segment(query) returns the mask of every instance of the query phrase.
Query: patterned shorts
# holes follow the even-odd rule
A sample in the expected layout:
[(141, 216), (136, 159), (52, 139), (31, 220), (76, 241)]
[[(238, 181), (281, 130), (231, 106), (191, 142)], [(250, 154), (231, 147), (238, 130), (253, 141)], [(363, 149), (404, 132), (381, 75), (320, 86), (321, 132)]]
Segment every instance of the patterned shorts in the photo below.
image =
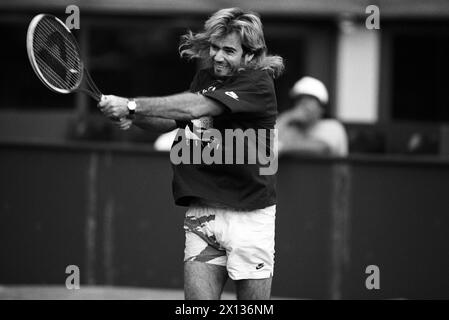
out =
[(186, 213), (184, 222), (185, 238), (185, 249), (184, 262), (197, 261), (226, 267), (230, 278), (234, 280), (247, 279), (264, 279), (272, 276), (274, 267), (274, 242), (276, 205), (252, 211), (237, 211), (228, 209), (198, 206), (191, 206)]

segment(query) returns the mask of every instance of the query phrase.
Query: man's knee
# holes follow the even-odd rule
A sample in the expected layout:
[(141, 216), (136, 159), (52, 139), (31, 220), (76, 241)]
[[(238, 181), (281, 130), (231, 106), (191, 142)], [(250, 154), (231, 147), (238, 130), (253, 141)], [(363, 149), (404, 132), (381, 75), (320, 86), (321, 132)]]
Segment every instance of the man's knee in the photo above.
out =
[(236, 285), (237, 293), (237, 300), (269, 300), (271, 295), (271, 291), (272, 277), (264, 279), (251, 279), (239, 280), (235, 281)]

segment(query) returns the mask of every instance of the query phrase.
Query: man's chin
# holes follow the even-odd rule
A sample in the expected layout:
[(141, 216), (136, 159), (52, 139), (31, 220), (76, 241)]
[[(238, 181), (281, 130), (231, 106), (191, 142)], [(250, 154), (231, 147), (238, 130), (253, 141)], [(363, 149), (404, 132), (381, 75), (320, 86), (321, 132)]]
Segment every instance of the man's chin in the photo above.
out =
[(232, 74), (230, 72), (221, 70), (214, 69), (214, 73), (216, 77), (221, 77), (219, 78), (228, 77)]

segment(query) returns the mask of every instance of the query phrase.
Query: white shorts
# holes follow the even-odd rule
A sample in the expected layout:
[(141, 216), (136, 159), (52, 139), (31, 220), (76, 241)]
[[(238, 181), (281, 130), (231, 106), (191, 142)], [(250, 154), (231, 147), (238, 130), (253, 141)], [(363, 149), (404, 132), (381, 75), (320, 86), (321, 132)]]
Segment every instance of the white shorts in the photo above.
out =
[(185, 250), (184, 261), (197, 261), (226, 267), (230, 278), (234, 280), (249, 279), (264, 279), (272, 276), (274, 268), (274, 252), (275, 224), (276, 204), (269, 207), (252, 211), (241, 211), (219, 208), (199, 206), (192, 206), (188, 209), (184, 222), (185, 236)]

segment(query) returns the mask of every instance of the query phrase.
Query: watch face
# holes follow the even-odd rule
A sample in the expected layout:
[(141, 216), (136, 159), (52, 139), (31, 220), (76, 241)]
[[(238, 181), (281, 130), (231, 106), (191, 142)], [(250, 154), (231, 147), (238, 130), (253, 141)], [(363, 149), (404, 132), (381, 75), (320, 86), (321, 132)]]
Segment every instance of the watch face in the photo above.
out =
[(136, 108), (136, 102), (133, 100), (132, 100), (128, 102), (127, 106), (129, 110), (135, 110)]

